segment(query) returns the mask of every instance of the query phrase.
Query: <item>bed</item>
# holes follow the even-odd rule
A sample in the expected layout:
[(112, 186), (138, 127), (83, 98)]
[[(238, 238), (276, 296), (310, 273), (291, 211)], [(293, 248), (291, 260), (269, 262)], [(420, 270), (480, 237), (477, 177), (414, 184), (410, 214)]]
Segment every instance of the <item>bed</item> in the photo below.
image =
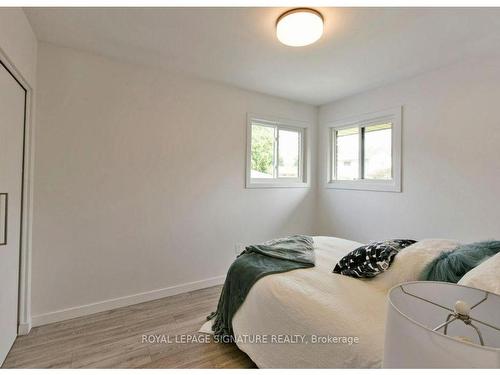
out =
[[(397, 256), (389, 270), (373, 279), (357, 279), (332, 273), (332, 269), (340, 258), (363, 244), (334, 237), (314, 237), (316, 263), (315, 267), (266, 276), (256, 282), (232, 320), (233, 328), (237, 346), (249, 356), (259, 368), (379, 368), (382, 363), (387, 291), (393, 286), (407, 280), (416, 280), (423, 265), (441, 251), (453, 248), (458, 242), (447, 240), (422, 240)], [(256, 337), (266, 338), (267, 343), (258, 343)], [(203, 333), (209, 331), (210, 321), (202, 329)], [(297, 338), (292, 343), (286, 343), (287, 338)], [(345, 343), (356, 339), (357, 343)], [(320, 341), (313, 344), (313, 338)], [(341, 341), (336, 344), (329, 340)]]
[[(243, 351), (261, 368), (342, 368), (357, 367), (367, 368), (380, 367), (382, 358), (385, 311), (386, 307), (385, 298), (386, 291), (375, 287), (369, 287), (362, 281), (332, 273), (332, 268), (341, 257), (362, 244), (356, 242), (330, 237), (315, 237), (316, 267), (291, 271), (286, 273), (267, 276), (258, 281), (251, 289), (245, 301), (232, 320), (235, 337), (253, 337), (260, 335), (267, 338), (267, 343), (255, 343), (250, 339), (237, 342), (238, 347)], [(315, 340), (333, 340), (333, 336), (345, 341), (344, 336), (360, 339), (357, 344), (327, 343), (311, 343)], [(304, 342), (297, 336), (297, 343), (280, 343), (295, 335), (306, 335)], [(271, 344), (271, 338), (275, 338), (275, 342)]]

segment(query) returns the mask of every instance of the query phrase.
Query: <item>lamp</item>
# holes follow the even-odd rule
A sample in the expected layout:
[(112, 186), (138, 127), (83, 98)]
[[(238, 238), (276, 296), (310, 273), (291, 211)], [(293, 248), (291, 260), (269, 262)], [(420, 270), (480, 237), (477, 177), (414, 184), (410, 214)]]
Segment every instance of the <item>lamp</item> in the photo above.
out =
[(304, 46), (311, 44), (318, 40), (323, 35), (323, 18), (321, 14), (315, 10), (307, 8), (297, 8), (286, 12), (279, 17), (276, 24), (276, 32), (278, 40), (282, 43), (286, 45), (295, 47)]
[(383, 368), (500, 368), (500, 296), (493, 293), (451, 283), (433, 282), (408, 282), (396, 286), (389, 291), (383, 364)]

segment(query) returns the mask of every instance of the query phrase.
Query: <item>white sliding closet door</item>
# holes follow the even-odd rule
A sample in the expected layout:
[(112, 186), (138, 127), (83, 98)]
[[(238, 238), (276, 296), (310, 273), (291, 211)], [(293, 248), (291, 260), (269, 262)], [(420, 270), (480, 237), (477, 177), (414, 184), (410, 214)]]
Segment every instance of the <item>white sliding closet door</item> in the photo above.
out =
[(23, 164), (23, 142), (25, 115), (25, 91), (4, 66), (0, 64), (0, 365), (2, 364), (17, 335), (18, 317), (18, 297), (20, 245), (22, 184)]

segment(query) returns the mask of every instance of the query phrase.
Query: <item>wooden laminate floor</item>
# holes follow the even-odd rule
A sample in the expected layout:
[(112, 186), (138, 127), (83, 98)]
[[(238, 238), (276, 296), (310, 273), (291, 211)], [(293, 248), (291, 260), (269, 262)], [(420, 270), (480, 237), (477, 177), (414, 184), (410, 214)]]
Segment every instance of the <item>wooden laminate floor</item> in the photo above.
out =
[[(207, 315), (216, 308), (221, 287), (217, 286), (135, 305), (116, 309), (52, 324), (33, 328), (29, 335), (18, 337), (1, 368), (251, 368), (255, 366), (246, 354), (240, 351), (234, 344), (187, 342), (195, 336), (199, 339), (207, 336), (197, 332), (204, 322)], [(143, 342), (143, 335), (157, 335), (158, 342)], [(169, 336), (172, 343), (165, 343)]]

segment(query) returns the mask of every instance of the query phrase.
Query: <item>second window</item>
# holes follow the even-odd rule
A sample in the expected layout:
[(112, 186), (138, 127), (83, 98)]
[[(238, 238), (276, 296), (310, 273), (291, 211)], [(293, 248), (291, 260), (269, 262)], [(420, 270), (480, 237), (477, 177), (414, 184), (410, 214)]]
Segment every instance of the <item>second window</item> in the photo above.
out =
[(360, 116), (356, 119), (352, 119), (344, 122), (337, 122), (334, 126), (330, 126), (330, 154), (328, 187), (346, 189), (394, 191), (400, 191), (401, 187), (400, 171), (401, 149), (401, 108), (396, 108), (381, 112)]

